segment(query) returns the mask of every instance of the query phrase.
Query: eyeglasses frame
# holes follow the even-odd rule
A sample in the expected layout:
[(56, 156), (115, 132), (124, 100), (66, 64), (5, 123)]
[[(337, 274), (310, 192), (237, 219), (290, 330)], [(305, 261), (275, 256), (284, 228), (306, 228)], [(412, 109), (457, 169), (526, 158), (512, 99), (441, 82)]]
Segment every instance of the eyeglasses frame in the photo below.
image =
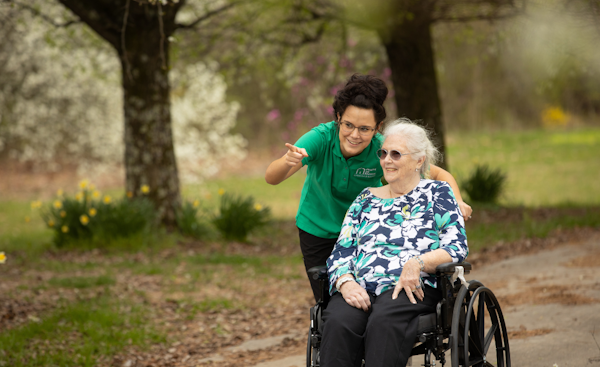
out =
[[(387, 158), (388, 154), (389, 154), (392, 161), (397, 161), (401, 159), (403, 155), (408, 155), (418, 153), (421, 151), (417, 151), (408, 153), (403, 153), (395, 149), (390, 149), (389, 151), (385, 149), (381, 148), (376, 151), (376, 155), (378, 156), (380, 160), (383, 160)], [(395, 159), (394, 159), (390, 153), (392, 153), (393, 152), (397, 152), (400, 156), (399, 158)], [(385, 152), (385, 156), (383, 158), (380, 156), (380, 152)]]

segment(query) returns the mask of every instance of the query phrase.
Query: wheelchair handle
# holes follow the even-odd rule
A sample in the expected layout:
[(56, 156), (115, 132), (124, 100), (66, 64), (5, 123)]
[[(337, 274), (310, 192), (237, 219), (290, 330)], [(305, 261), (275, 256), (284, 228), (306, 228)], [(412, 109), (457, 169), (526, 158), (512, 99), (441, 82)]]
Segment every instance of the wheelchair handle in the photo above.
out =
[(325, 265), (319, 265), (321, 266), (316, 266), (311, 268), (307, 270), (307, 272), (310, 277), (315, 280), (323, 279), (327, 279), (328, 277), (327, 270), (327, 266)]

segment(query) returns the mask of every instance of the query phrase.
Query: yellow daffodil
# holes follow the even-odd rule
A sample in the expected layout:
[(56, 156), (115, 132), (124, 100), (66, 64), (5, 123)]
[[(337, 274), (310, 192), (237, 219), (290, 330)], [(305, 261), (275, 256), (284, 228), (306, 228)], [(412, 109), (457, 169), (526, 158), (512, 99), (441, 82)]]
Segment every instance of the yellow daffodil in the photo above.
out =
[(83, 225), (87, 225), (89, 222), (89, 218), (86, 214), (80, 216), (80, 221)]
[(200, 205), (200, 201), (198, 200), (194, 200), (193, 205), (194, 208), (196, 208)]
[(262, 205), (257, 203), (257, 204), (254, 205), (254, 209), (257, 211), (263, 210), (261, 209), (263, 208)]
[(28, 216), (25, 217), (25, 222), (28, 223), (30, 222), (31, 218)]
[(95, 190), (94, 192), (93, 190), (92, 196), (94, 199), (98, 199), (100, 197), (101, 193), (97, 190)]
[(64, 224), (61, 228), (61, 231), (64, 233), (68, 233), (69, 231), (69, 227), (65, 225)]
[(0, 252), (0, 264), (4, 264), (6, 260), (6, 256), (4, 252)]
[(42, 206), (42, 202), (40, 201), (33, 201), (31, 204), (31, 209), (37, 209), (41, 207)]
[(103, 199), (104, 204), (110, 204), (112, 199), (111, 198), (109, 195), (105, 195)]
[(97, 210), (95, 208), (91, 208), (90, 207), (89, 212), (90, 217), (94, 217), (97, 213)]
[(64, 193), (65, 192), (61, 189), (58, 189), (56, 194), (58, 195), (56, 196), (62, 197)]
[(132, 198), (133, 196), (133, 192), (129, 191), (127, 191), (126, 195), (128, 198)]
[(75, 195), (75, 199), (79, 201), (81, 201), (82, 200), (84, 196), (83, 192), (79, 192)]
[(60, 213), (60, 217), (62, 218), (66, 217), (66, 213), (67, 215), (66, 211), (62, 210)]
[(63, 206), (62, 201), (58, 200), (55, 200), (53, 204), (54, 208), (59, 209), (61, 209)]
[(220, 188), (218, 191), (218, 195), (222, 196), (223, 194), (224, 196), (225, 190), (222, 188)]
[(142, 185), (141, 188), (141, 192), (144, 194), (148, 194), (150, 191), (150, 187), (147, 185)]
[(84, 189), (88, 188), (89, 184), (89, 182), (86, 178), (86, 180), (82, 180), (79, 184), (80, 189), (84, 190)]
[(55, 223), (53, 220), (49, 220), (48, 222), (48, 226), (50, 227), (54, 227)]

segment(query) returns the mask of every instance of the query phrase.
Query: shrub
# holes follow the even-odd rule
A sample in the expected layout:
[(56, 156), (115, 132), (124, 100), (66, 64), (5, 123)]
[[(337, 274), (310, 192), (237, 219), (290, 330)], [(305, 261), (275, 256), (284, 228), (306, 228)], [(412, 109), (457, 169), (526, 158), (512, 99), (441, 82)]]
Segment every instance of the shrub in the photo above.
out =
[(245, 197), (232, 195), (220, 192), (221, 196), (220, 208), (220, 212), (212, 221), (215, 226), (227, 240), (246, 241), (247, 235), (253, 230), (264, 225), (268, 222), (270, 215), (270, 208), (261, 206), (260, 204), (255, 204), (252, 196)]
[(177, 212), (177, 216), (176, 218), (178, 227), (181, 233), (187, 236), (198, 239), (207, 237), (210, 230), (205, 222), (200, 220), (198, 211), (199, 207), (199, 203), (197, 200), (193, 202), (184, 202)]
[(42, 210), (42, 217), (46, 223), (54, 232), (54, 242), (57, 247), (64, 247), (67, 243), (80, 240), (89, 241), (96, 240), (108, 242), (118, 238), (130, 237), (141, 232), (150, 230), (156, 219), (156, 211), (152, 202), (145, 197), (133, 198), (124, 197), (114, 202), (108, 195), (101, 197), (99, 192), (85, 182), (81, 183), (82, 190), (73, 198), (60, 194), (52, 203)]
[(506, 178), (506, 174), (499, 169), (494, 170), (490, 169), (488, 165), (477, 165), (475, 169), (467, 179), (461, 183), (462, 188), (468, 195), (471, 200), (475, 202), (486, 203), (496, 203), (503, 192), (505, 187)]

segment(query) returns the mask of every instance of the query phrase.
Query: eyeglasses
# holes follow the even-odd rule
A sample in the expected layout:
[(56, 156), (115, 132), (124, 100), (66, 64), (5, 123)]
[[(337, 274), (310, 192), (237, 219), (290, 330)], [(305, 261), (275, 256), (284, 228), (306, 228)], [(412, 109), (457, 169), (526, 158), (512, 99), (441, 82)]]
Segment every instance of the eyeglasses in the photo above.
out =
[(386, 158), (388, 154), (389, 153), (392, 160), (395, 161), (399, 160), (403, 155), (408, 155), (416, 153), (419, 151), (415, 152), (407, 153), (402, 153), (397, 150), (390, 150), (388, 153), (388, 150), (384, 149), (378, 149), (376, 153), (378, 157), (382, 160), (386, 159)]
[(359, 134), (362, 136), (368, 136), (376, 129), (371, 127), (365, 126), (356, 127), (351, 123), (347, 122), (344, 122), (340, 124), (343, 131), (347, 133), (351, 133), (356, 129), (358, 129)]

